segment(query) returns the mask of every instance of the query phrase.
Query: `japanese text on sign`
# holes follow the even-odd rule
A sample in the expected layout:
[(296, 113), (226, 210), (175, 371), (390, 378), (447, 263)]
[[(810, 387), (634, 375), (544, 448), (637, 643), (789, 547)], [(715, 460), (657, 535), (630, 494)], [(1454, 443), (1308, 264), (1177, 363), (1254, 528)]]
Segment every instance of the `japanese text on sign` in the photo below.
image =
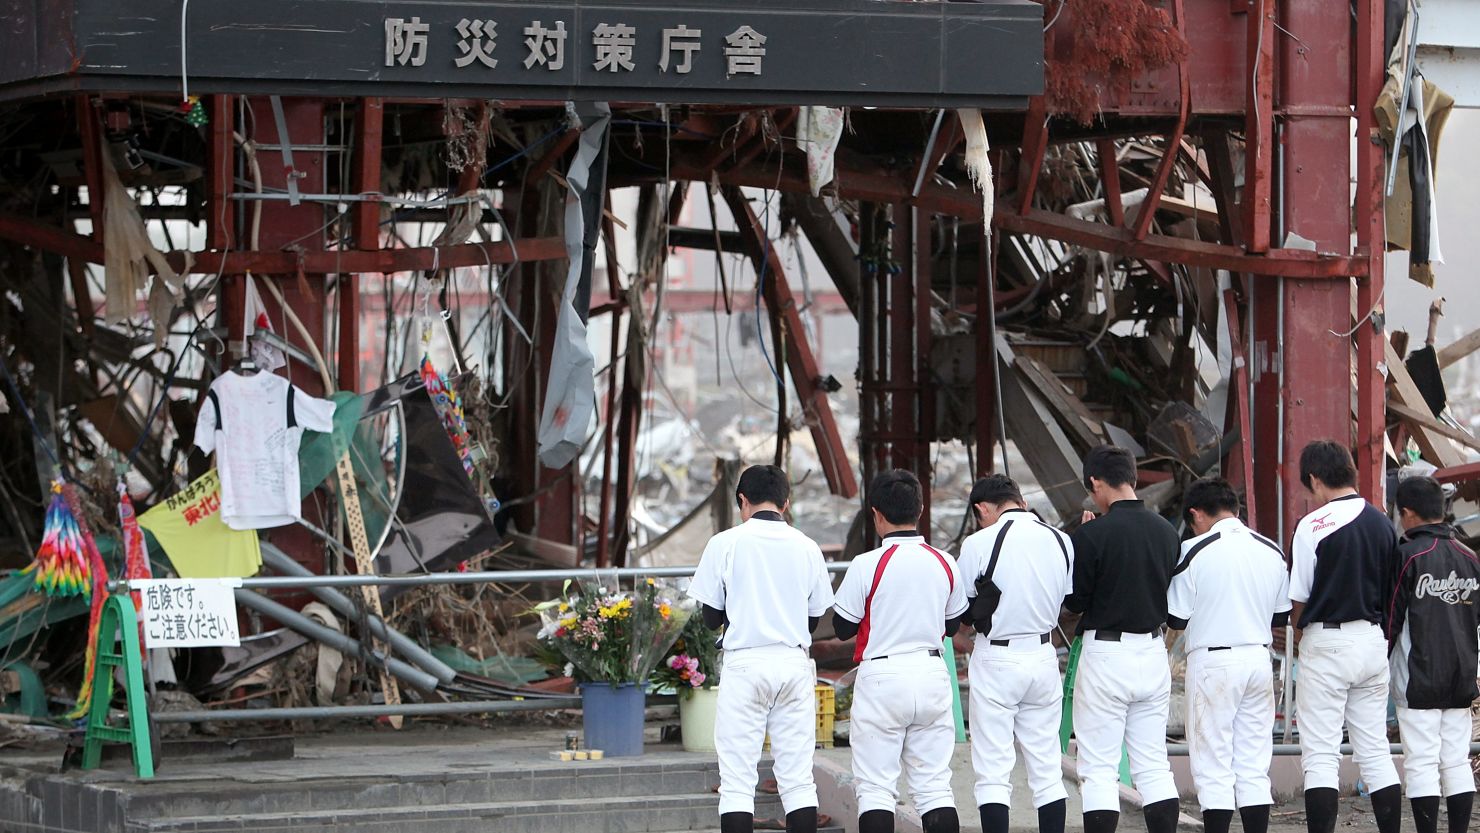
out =
[(234, 590), (241, 583), (236, 579), (159, 579), (129, 582), (129, 589), (139, 592), (142, 603), (142, 616), (146, 648), (175, 647), (234, 646), (240, 645)]
[[(598, 72), (620, 73), (636, 71), (635, 51), (642, 35), (633, 25), (601, 22), (592, 29), (589, 40), (594, 50), (593, 69)], [(420, 67), (426, 65), (431, 27), (419, 17), (384, 19), (384, 65)], [(497, 21), (464, 18), (451, 28), (457, 51), (452, 62), (458, 70), (478, 64), (488, 69), (497, 68)], [(552, 72), (565, 68), (567, 29), (565, 21), (555, 21), (550, 25), (535, 19), (524, 30), (522, 65), (526, 71), (539, 67)], [(722, 38), (726, 77), (741, 75), (761, 76), (768, 37), (744, 24)], [(682, 25), (662, 29), (659, 72), (689, 75), (702, 58), (703, 30)]]

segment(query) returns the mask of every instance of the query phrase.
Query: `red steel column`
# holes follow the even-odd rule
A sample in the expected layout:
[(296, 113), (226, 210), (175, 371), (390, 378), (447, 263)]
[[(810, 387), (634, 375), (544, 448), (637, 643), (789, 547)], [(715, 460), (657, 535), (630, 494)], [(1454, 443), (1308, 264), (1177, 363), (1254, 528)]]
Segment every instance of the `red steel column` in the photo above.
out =
[[(1364, 315), (1380, 306), (1384, 285), (1385, 217), (1383, 209), (1384, 155), (1375, 124), (1373, 106), (1384, 82), (1384, 5), (1382, 0), (1357, 0), (1358, 14), (1355, 72), (1356, 76), (1357, 158), (1356, 231), (1358, 252), (1366, 255), (1369, 275), (1358, 279), (1357, 314)], [(1373, 321), (1360, 324), (1355, 334), (1357, 347), (1357, 415), (1356, 456), (1361, 490), (1367, 498), (1382, 506), (1385, 481), (1384, 429), (1385, 425), (1385, 380), (1378, 368), (1384, 357), (1383, 332)]]
[[(1350, 14), (1348, 4), (1292, 2), (1283, 6), (1284, 30), (1301, 34), (1303, 41), (1283, 36), (1279, 41), (1281, 109), (1285, 111), (1285, 152), (1280, 183), (1285, 208), (1281, 218), (1284, 234), (1298, 234), (1324, 251), (1349, 252), (1351, 235), (1351, 81), (1352, 53)], [(1351, 374), (1349, 341), (1332, 335), (1350, 330), (1352, 295), (1351, 282), (1286, 279), (1283, 283), (1282, 373), (1281, 396), (1284, 404), (1282, 472), (1283, 495), (1282, 530), (1287, 533), (1299, 517), (1315, 507), (1297, 478), (1299, 453), (1306, 442), (1329, 438), (1349, 445), (1354, 430), (1350, 416)]]

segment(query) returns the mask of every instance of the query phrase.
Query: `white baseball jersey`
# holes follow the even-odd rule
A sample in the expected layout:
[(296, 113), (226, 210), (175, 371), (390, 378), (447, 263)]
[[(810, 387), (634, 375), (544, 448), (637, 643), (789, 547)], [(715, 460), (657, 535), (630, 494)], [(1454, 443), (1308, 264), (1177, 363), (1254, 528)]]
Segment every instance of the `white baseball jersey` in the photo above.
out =
[(1274, 614), (1291, 610), (1289, 580), (1282, 553), (1276, 544), (1248, 528), (1239, 518), (1232, 517), (1216, 522), (1208, 532), (1184, 542), (1169, 592), (1168, 609), (1171, 616), (1189, 621), (1186, 633), (1186, 650), (1190, 652), (1201, 648), (1267, 645), (1272, 641), (1271, 626)]
[(860, 624), (854, 658), (859, 661), (942, 648), (944, 620), (962, 615), (968, 607), (965, 585), (955, 560), (927, 544), (920, 535), (895, 535), (886, 537), (882, 547), (854, 558), (838, 591), (835, 610), (845, 619)]
[(702, 604), (726, 611), (729, 622), (723, 637), (723, 647), (728, 651), (777, 645), (806, 648), (812, 644), (807, 617), (821, 617), (833, 603), (833, 592), (821, 550), (815, 542), (785, 522), (754, 518), (710, 538), (687, 594)]
[(958, 567), (966, 582), (965, 591), (968, 598), (976, 597), (976, 582), (987, 572), (993, 551), (999, 538), (1002, 542), (992, 580), (1002, 594), (988, 632), (979, 631), (980, 635), (996, 641), (1048, 634), (1057, 626), (1063, 600), (1072, 590), (1073, 546), (1068, 536), (1041, 521), (1028, 510), (1010, 510), (1003, 513), (996, 523), (971, 535), (963, 542)]

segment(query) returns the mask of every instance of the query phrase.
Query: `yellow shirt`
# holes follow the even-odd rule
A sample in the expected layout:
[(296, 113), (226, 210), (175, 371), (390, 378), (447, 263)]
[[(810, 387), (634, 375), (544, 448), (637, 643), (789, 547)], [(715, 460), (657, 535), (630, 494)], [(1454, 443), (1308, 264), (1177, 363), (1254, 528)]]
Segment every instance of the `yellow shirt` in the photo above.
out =
[(217, 469), (212, 469), (175, 495), (139, 516), (140, 525), (153, 534), (181, 578), (207, 578), (248, 577), (256, 574), (261, 566), (260, 545), (256, 530), (236, 530), (227, 526), (221, 518), (221, 485)]

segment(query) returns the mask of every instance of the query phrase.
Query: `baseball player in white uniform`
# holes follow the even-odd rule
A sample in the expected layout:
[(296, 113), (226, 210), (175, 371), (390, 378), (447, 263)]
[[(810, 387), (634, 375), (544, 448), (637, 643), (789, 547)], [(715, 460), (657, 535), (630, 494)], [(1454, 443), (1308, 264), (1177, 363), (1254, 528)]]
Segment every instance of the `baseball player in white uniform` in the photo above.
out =
[(878, 475), (868, 489), (867, 499), (874, 526), (883, 539), (881, 547), (854, 559), (838, 591), (834, 621), (839, 639), (858, 638), (854, 658), (861, 662), (855, 683), (851, 716), (851, 746), (859, 814), (859, 833), (892, 833), (902, 759), (915, 809), (921, 816), (924, 833), (959, 833), (959, 822), (951, 785), (951, 763), (955, 739), (951, 684), (942, 654), (942, 638), (955, 632), (968, 605), (963, 581), (954, 559), (927, 544), (916, 527), (923, 507), (921, 483), (911, 472), (895, 470)]
[(1322, 505), (1298, 522), (1292, 541), (1292, 569), (1290, 587), (1299, 663), (1296, 678), (1296, 724), (1299, 728), (1308, 830), (1312, 833), (1333, 833), (1336, 822), (1343, 722), (1349, 735), (1361, 776), (1369, 791), (1379, 833), (1398, 833), (1402, 816), (1399, 779), (1389, 751), (1386, 722), (1390, 674), (1383, 626), (1399, 566), (1396, 531), (1385, 513), (1365, 501), (1355, 490), (1356, 470), (1347, 448), (1329, 440), (1307, 444), (1300, 456), (1300, 481)]
[(1038, 817), (1040, 833), (1064, 833), (1067, 793), (1063, 784), (1059, 732), (1062, 714), (1063, 686), (1051, 633), (1057, 625), (1062, 602), (1071, 590), (1073, 548), (1068, 536), (1039, 520), (1027, 507), (1017, 483), (1005, 475), (993, 474), (974, 484), (969, 500), (983, 528), (964, 540), (958, 564), (971, 602), (968, 618), (977, 631), (970, 664), (970, 721), (973, 763), (976, 774), (975, 796), (984, 833), (1008, 833), (1011, 777), (1015, 762), (1014, 740), (1021, 747)]
[(1184, 543), (1168, 596), (1169, 626), (1186, 631), (1186, 722), (1191, 768), (1207, 833), (1228, 833), (1235, 808), (1241, 815), (1244, 833), (1267, 833), (1272, 799), (1270, 775), (1275, 705), (1271, 656), (1272, 628), (1287, 625), (1290, 611), (1288, 572), (1279, 546), (1246, 527), (1238, 517), (1239, 498), (1223, 478), (1207, 478), (1191, 484), (1184, 499), (1185, 516), (1195, 536)]
[(816, 740), (815, 715), (815, 673), (808, 654), (813, 630), (834, 599), (821, 548), (807, 536), (787, 524), (782, 515), (789, 500), (789, 483), (784, 472), (776, 466), (754, 466), (742, 473), (736, 491), (742, 523), (713, 537), (706, 547), (688, 593), (704, 606), (705, 621), (713, 627), (723, 626), (723, 683), (719, 686), (715, 739), (721, 779), (719, 808), (721, 833), (749, 833), (753, 830), (755, 793), (764, 740), (769, 732), (774, 760), (774, 772), (790, 833), (816, 833), (818, 797), (813, 778), (813, 756)]

